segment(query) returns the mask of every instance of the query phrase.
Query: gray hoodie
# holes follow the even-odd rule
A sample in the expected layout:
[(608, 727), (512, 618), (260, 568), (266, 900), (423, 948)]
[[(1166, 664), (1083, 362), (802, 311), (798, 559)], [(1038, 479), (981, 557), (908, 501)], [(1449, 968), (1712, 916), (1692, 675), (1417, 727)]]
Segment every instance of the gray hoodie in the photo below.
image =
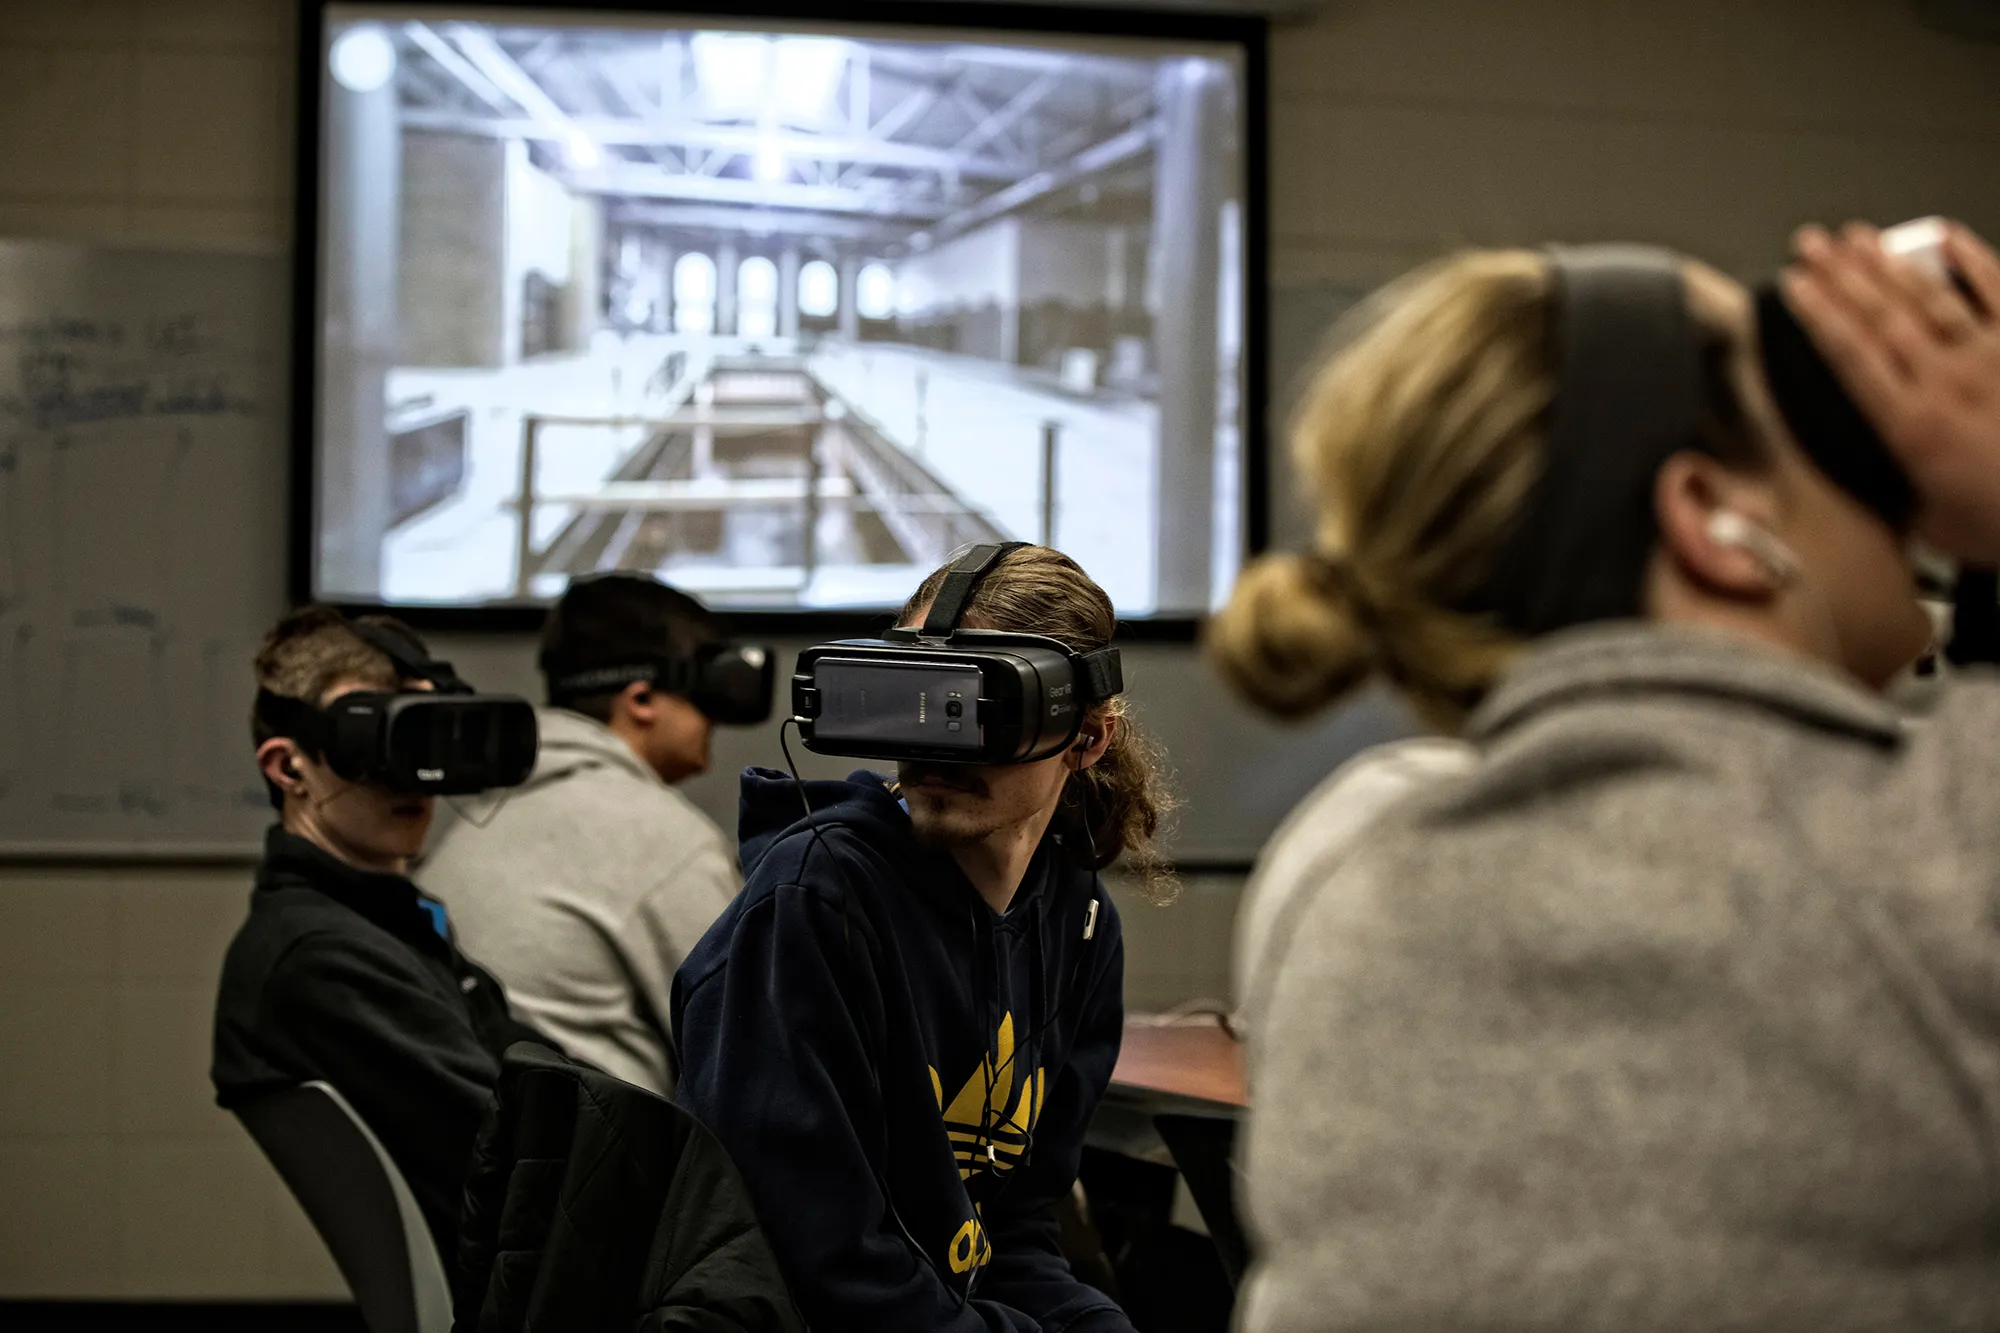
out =
[(672, 1095), (667, 1027), (673, 972), (741, 887), (732, 846), (712, 821), (641, 762), (621, 738), (597, 721), (562, 709), (539, 709), (542, 748), (530, 781), (512, 792), (484, 826), (460, 819), (441, 830), (416, 873), (419, 885), (445, 903), (462, 947), (501, 979), (515, 1012), (577, 1056), (629, 1082)]
[(1321, 824), (1295, 822), (1266, 860), (1291, 867), (1247, 974), (1253, 1114), (1244, 1141), (1245, 1209), (1261, 1253), (1240, 1305), (1243, 1330), (1755, 1330), (2000, 1329), (2000, 679), (1960, 675), (1919, 729), (1835, 673), (1722, 637), (1622, 624), (1557, 636), (1522, 659), (1472, 721), (1477, 763), (1400, 799), (1366, 831), (1311, 853)]

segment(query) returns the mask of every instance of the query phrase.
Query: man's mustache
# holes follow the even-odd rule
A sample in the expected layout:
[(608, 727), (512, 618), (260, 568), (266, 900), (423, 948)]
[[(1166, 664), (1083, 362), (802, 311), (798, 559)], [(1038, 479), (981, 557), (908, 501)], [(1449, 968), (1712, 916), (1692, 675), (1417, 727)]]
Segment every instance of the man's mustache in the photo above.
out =
[(905, 786), (916, 786), (933, 783), (972, 794), (985, 795), (986, 785), (977, 776), (961, 767), (938, 765), (906, 764), (900, 770), (900, 783)]

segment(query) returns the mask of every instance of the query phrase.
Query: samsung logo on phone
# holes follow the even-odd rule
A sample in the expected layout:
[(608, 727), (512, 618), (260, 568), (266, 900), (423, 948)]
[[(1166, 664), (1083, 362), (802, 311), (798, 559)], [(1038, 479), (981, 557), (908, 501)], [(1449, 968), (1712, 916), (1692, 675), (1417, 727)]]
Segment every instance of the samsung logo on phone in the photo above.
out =
[(430, 782), (438, 782), (444, 780), (445, 775), (444, 770), (437, 768), (418, 768), (415, 773), (419, 781)]

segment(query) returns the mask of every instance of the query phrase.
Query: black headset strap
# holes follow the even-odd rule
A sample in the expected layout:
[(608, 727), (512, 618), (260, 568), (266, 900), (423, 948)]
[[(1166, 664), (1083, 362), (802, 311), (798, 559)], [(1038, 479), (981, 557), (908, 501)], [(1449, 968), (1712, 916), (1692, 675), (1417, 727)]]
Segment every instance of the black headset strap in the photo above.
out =
[(1080, 702), (1091, 704), (1103, 702), (1124, 692), (1121, 653), (1116, 647), (1108, 647), (1083, 654), (1073, 655), (1078, 667), (1080, 690)]
[(360, 623), (350, 620), (346, 626), (353, 634), (389, 658), (400, 680), (421, 680), (430, 683), (437, 692), (451, 694), (475, 692), (457, 674), (450, 663), (433, 658), (413, 636), (384, 625)]
[(304, 700), (279, 694), (260, 686), (254, 704), (254, 714), (269, 729), (273, 736), (291, 739), (309, 754), (316, 757), (323, 754), (330, 739), (331, 723), (325, 711)]
[(558, 706), (578, 699), (614, 692), (634, 683), (645, 683), (670, 693), (686, 694), (693, 688), (699, 675), (700, 657), (677, 658), (662, 656), (645, 660), (631, 659), (609, 665), (580, 669), (547, 678), (550, 702)]
[[(345, 620), (345, 625), (355, 636), (388, 657), (399, 681), (426, 680), (441, 694), (472, 694), (474, 689), (457, 676), (450, 663), (432, 658), (414, 635), (389, 626)], [(326, 710), (309, 701), (259, 688), (252, 711), (277, 736), (293, 739), (312, 755), (323, 754), (331, 739), (332, 723)]]
[(1639, 612), (1639, 572), (1656, 536), (1652, 512), (1653, 479), (1668, 456), (1700, 445), (1702, 394), (1700, 347), (1677, 257), (1664, 249), (1627, 245), (1595, 245), (1551, 250), (1554, 320), (1552, 335), (1556, 390), (1549, 414), (1546, 455), (1539, 477), (1480, 594), (1461, 606), (1462, 610), (1493, 613), (1504, 626), (1525, 636)]
[(948, 636), (958, 628), (972, 594), (980, 582), (1007, 554), (1031, 543), (1017, 542), (978, 545), (969, 549), (952, 564), (921, 628), (921, 636), (928, 638)]
[(1774, 281), (1761, 285), (1755, 293), (1757, 334), (1762, 365), (1774, 399), (1795, 439), (1823, 474), (1901, 532), (1910, 529), (1918, 499), (1908, 475), (1865, 415), (1860, 411), (1789, 308)]

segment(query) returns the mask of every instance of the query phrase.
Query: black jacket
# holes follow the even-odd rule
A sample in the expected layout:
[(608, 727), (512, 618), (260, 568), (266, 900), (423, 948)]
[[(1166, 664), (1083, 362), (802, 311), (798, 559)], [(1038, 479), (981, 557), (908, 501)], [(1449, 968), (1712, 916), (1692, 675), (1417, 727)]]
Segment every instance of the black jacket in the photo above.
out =
[(788, 775), (756, 769), (744, 773), (740, 832), (746, 887), (685, 961), (676, 978), (674, 1025), (682, 1063), (678, 1099), (716, 1133), (742, 1169), (795, 1295), (815, 1326), (941, 1333), (1130, 1333), (1131, 1323), (1111, 1299), (1073, 1276), (1061, 1253), (1052, 1205), (1073, 1189), (1086, 1127), (1113, 1071), (1122, 1033), (1122, 946), (1118, 917), (1107, 893), (1052, 836), (1045, 837), (1005, 915), (993, 913), (945, 851), (918, 843), (905, 809), (875, 774), (805, 784), (819, 820), (817, 837), (801, 817), (799, 789)]
[(464, 1187), (477, 1134), (490, 1104), (502, 1052), (516, 1039), (546, 1040), (511, 1017), (500, 985), (452, 945), (441, 909), (401, 876), (355, 871), (305, 840), (272, 828), (247, 919), (232, 942), (224, 963), (215, 1018), (212, 1076), (220, 1106), (231, 1107), (258, 1093), (311, 1080), (327, 1080), (354, 1106), (404, 1174), (445, 1261), (455, 1252)]
[(528, 1330), (599, 1333), (662, 1333), (666, 1330), (702, 1330), (706, 1333), (788, 1333), (803, 1329), (738, 1173), (717, 1141), (686, 1112), (654, 1094), (525, 1042), (505, 1054), (494, 1115), (480, 1137), (457, 1264), (456, 1333), (524, 1333)]

